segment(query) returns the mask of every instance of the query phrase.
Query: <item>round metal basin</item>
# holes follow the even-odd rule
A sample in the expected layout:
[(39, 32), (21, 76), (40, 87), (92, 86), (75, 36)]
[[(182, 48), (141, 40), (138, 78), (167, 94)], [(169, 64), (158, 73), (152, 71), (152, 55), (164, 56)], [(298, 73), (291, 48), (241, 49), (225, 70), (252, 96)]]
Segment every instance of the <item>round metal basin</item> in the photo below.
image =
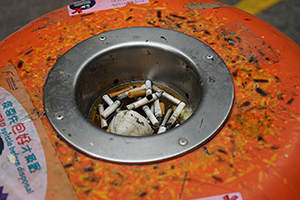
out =
[[(139, 27), (140, 28), (131, 28), (121, 29), (100, 34), (84, 41), (67, 52), (56, 64), (49, 73), (44, 89), (44, 104), (47, 115), (52, 125), (61, 136), (74, 147), (91, 156), (115, 162), (134, 163), (152, 162), (171, 158), (187, 152), (199, 146), (213, 137), (226, 121), (232, 107), (234, 95), (234, 88), (230, 73), (222, 59), (208, 46), (196, 39), (185, 34), (167, 29)], [(162, 84), (174, 90), (184, 97), (193, 112), (192, 116), (178, 127), (170, 130), (163, 134), (141, 137), (122, 136), (106, 132), (93, 124), (87, 119), (91, 106), (100, 95), (111, 88), (124, 83), (146, 80), (147, 79)]]

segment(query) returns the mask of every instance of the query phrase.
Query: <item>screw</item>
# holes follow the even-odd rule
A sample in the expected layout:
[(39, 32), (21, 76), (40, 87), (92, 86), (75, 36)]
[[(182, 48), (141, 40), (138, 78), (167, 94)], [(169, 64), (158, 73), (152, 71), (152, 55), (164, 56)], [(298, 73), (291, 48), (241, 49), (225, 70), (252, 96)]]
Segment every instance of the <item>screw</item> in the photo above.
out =
[(206, 57), (206, 59), (211, 60), (213, 60), (213, 55), (207, 54)]
[(106, 40), (106, 37), (105, 36), (101, 36), (99, 39), (102, 41)]
[(184, 138), (180, 138), (178, 141), (179, 145), (183, 146), (187, 145), (188, 141)]

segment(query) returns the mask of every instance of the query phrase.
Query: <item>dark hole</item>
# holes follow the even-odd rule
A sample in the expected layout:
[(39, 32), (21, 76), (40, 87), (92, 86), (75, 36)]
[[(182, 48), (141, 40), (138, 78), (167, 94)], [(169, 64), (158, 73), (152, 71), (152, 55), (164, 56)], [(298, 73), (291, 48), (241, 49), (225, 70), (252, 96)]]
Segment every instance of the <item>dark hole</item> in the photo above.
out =
[(116, 78), (113, 82), (114, 84), (118, 84), (119, 82), (118, 78), (117, 80)]
[(188, 100), (189, 98), (189, 94), (187, 92), (185, 95)]

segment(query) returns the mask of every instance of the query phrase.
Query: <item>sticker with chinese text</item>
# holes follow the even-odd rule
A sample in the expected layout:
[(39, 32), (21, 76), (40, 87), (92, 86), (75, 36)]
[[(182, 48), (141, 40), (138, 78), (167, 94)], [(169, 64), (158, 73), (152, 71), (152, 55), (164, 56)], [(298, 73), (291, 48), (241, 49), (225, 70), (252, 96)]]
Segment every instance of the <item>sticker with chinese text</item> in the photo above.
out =
[(81, 1), (75, 2), (68, 6), (68, 11), (70, 16), (75, 15), (87, 13), (96, 11), (105, 10), (121, 7), (123, 7), (127, 5), (127, 3), (140, 4), (150, 3), (149, 2), (149, 0), (85, 0)]
[[(15, 97), (11, 95), (8, 91), (1, 87), (0, 88), (0, 168), (3, 173), (0, 174), (0, 183), (1, 193), (6, 195), (8, 199), (21, 199), (23, 200), (44, 199), (46, 194), (47, 184), (47, 171), (44, 151), (37, 131), (31, 119), (25, 110)], [(13, 80), (9, 79), (8, 82), (11, 90), (16, 89), (16, 85), (14, 84)]]
[(238, 192), (235, 193), (232, 193), (220, 195), (215, 196), (207, 197), (196, 199), (193, 200), (243, 200), (242, 195)]

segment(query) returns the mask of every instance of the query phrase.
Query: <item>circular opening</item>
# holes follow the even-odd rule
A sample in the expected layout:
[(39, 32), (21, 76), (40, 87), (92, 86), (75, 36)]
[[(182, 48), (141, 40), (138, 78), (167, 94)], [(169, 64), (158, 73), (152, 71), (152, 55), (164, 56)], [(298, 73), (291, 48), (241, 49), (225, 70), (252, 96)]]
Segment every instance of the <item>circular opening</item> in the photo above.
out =
[[(234, 95), (234, 88), (230, 73), (220, 56), (207, 45), (192, 37), (179, 32), (165, 29), (144, 27), (121, 29), (107, 32), (91, 38), (75, 46), (62, 56), (49, 73), (44, 89), (44, 105), (48, 119), (60, 136), (79, 150), (91, 156), (115, 162), (136, 163), (142, 163), (162, 160), (177, 156), (193, 149), (206, 142), (214, 136), (226, 121), (232, 107)], [(89, 113), (94, 102), (103, 94), (118, 87), (139, 82), (143, 82), (148, 79), (169, 91), (174, 91), (179, 99), (187, 104), (192, 114), (188, 119), (178, 127), (170, 130), (165, 133), (146, 137), (127, 137), (109, 133), (92, 124), (88, 119)]]
[(153, 85), (163, 86), (167, 92), (175, 93), (177, 98), (182, 101), (187, 105), (184, 109), (186, 113), (185, 120), (195, 111), (199, 104), (201, 99), (201, 80), (196, 65), (177, 51), (171, 49), (167, 50), (157, 45), (132, 45), (130, 46), (125, 46), (117, 47), (96, 56), (83, 66), (76, 80), (75, 94), (77, 104), (80, 110), (85, 117), (88, 118), (92, 107), (96, 100), (108, 91), (120, 86), (141, 83), (148, 79), (151, 79)]

